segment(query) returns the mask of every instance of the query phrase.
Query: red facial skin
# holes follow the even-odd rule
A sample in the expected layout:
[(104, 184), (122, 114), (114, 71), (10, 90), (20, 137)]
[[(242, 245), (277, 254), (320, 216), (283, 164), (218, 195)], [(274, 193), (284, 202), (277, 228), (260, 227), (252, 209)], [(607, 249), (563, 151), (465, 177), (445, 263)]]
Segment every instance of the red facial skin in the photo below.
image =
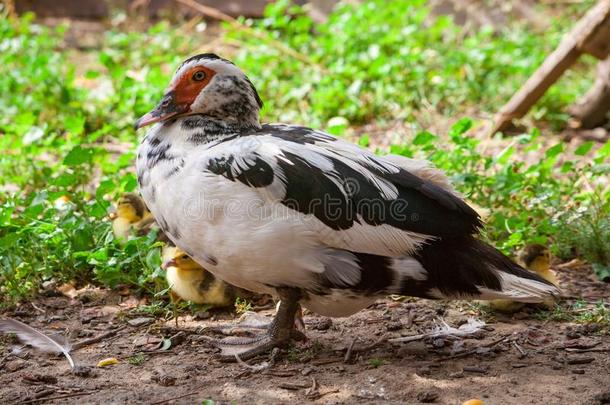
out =
[[(135, 125), (136, 129), (177, 116), (189, 113), (191, 105), (195, 100), (199, 94), (207, 85), (217, 72), (202, 66), (197, 66), (184, 73), (176, 83), (172, 87), (167, 90), (165, 95), (160, 103), (151, 111), (140, 118)], [(202, 72), (205, 76), (201, 80), (196, 80), (195, 76), (198, 72)]]

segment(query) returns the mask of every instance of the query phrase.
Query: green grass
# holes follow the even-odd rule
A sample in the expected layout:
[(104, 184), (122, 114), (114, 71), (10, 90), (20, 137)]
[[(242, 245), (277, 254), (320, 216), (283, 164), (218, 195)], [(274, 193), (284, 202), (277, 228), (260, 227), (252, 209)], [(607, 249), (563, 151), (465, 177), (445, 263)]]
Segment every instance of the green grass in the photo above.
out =
[(610, 310), (604, 301), (600, 301), (592, 306), (582, 301), (578, 301), (571, 305), (561, 304), (556, 304), (552, 309), (539, 311), (535, 316), (541, 320), (547, 320), (561, 322), (571, 322), (585, 324), (596, 324), (602, 327), (601, 332), (610, 332)]
[[(342, 134), (361, 124), (398, 122), (421, 131), (381, 152), (429, 159), (449, 174), (459, 190), (474, 202), (491, 210), (485, 237), (508, 253), (530, 242), (547, 243), (564, 258), (580, 256), (594, 263), (602, 276), (609, 261), (608, 233), (610, 146), (585, 143), (572, 154), (550, 134), (531, 129), (511, 140), (500, 154), (486, 154), (484, 142), (472, 136), (476, 121), (460, 118), (470, 112), (495, 112), (534, 70), (573, 22), (560, 17), (542, 34), (533, 34), (525, 25), (511, 22), (499, 36), (485, 29), (467, 34), (447, 17), (432, 18), (421, 0), (388, 2), (369, 0), (360, 6), (341, 5), (325, 24), (315, 24), (299, 8), (280, 1), (268, 7), (264, 20), (243, 20), (257, 35), (227, 27), (223, 39), (240, 46), (230, 57), (246, 71), (265, 99), (264, 120), (296, 122)], [(36, 24), (30, 14), (15, 20), (0, 16), (0, 163), (0, 304), (9, 305), (36, 294), (43, 281), (53, 280), (114, 286), (125, 285), (154, 299), (151, 311), (160, 311), (157, 294), (167, 288), (162, 276), (160, 252), (153, 235), (131, 239), (124, 247), (114, 240), (107, 215), (120, 193), (137, 190), (133, 167), (138, 136), (132, 129), (133, 120), (155, 105), (179, 61), (196, 52), (207, 39), (197, 32), (188, 35), (162, 21), (143, 32), (109, 29), (99, 50), (89, 51), (92, 66), (82, 63), (63, 43), (66, 26), (53, 29)], [(585, 59), (545, 96), (530, 115), (545, 128), (561, 126), (565, 121), (563, 110), (591, 84), (591, 59)], [(431, 134), (416, 121), (420, 114), (431, 114), (435, 120), (455, 123), (448, 133)], [(366, 147), (372, 138), (364, 133), (359, 142)], [(285, 46), (296, 51), (298, 58), (284, 52)]]

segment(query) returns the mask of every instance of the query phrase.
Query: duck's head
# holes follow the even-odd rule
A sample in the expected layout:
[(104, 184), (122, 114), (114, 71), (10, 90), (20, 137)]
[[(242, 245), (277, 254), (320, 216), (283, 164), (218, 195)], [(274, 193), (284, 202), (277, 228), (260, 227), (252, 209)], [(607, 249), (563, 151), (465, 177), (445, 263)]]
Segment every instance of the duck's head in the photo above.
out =
[(181, 270), (202, 270), (202, 267), (196, 262), (188, 255), (184, 251), (176, 247), (168, 251), (168, 254), (165, 261), (163, 262), (162, 267), (163, 269), (167, 269), (170, 267), (175, 267)]
[(263, 104), (254, 86), (243, 72), (231, 62), (212, 53), (206, 53), (191, 57), (183, 62), (174, 75), (161, 101), (154, 109), (137, 120), (135, 125), (136, 129), (158, 122), (163, 122), (187, 115), (200, 114), (230, 123), (253, 127), (260, 127), (259, 120), (259, 111)]
[(146, 205), (140, 196), (136, 194), (132, 193), (126, 193), (120, 197), (117, 203), (115, 218), (122, 218), (132, 223), (136, 222), (141, 220), (147, 211)]

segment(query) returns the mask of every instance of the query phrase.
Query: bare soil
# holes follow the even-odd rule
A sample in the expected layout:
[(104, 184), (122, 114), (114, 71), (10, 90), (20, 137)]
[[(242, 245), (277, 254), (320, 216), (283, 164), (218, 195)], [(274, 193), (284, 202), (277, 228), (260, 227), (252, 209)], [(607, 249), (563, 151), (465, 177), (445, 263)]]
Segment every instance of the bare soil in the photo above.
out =
[[(211, 312), (209, 319), (195, 320), (192, 314), (182, 313), (177, 328), (174, 321), (156, 318), (137, 311), (141, 300), (112, 291), (92, 290), (72, 299), (57, 294), (39, 299), (2, 315), (13, 317), (48, 333), (72, 331), (71, 341), (77, 345), (72, 354), (78, 366), (73, 372), (63, 357), (28, 350), (14, 351), (20, 344), (7, 335), (0, 340), (0, 403), (157, 403), (190, 404), (208, 399), (221, 403), (255, 404), (296, 403), (340, 404), (345, 403), (422, 403), (459, 404), (469, 399), (480, 398), (486, 404), (583, 404), (610, 403), (610, 339), (607, 326), (542, 320), (539, 309), (527, 308), (513, 315), (486, 314), (487, 327), (473, 336), (461, 339), (431, 339), (405, 343), (378, 342), (384, 338), (413, 335), (428, 330), (441, 318), (454, 326), (484, 314), (465, 302), (385, 299), (349, 318), (330, 319), (312, 314), (305, 314), (308, 341), (280, 351), (268, 368), (262, 369), (269, 356), (248, 361), (249, 365), (221, 362), (203, 336), (210, 336), (204, 327), (234, 321), (237, 316), (228, 312)], [(578, 299), (591, 305), (610, 294), (610, 285), (596, 281), (588, 268), (559, 269), (559, 276), (564, 288), (564, 304)], [(118, 364), (97, 368), (99, 360), (116, 357)], [(273, 308), (258, 312), (271, 317)], [(346, 353), (349, 346), (353, 348), (347, 361)]]

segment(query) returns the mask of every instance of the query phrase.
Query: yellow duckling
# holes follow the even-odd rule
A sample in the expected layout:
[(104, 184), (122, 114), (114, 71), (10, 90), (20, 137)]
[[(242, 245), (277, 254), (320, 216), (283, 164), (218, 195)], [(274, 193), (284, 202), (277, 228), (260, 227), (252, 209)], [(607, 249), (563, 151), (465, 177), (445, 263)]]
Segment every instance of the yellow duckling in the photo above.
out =
[(133, 229), (137, 229), (139, 223), (146, 221), (146, 222), (153, 221), (152, 215), (139, 195), (132, 193), (125, 193), (117, 202), (116, 212), (111, 215), (113, 232), (117, 239), (127, 240)]
[[(522, 266), (536, 273), (546, 280), (558, 286), (559, 284), (555, 274), (550, 268), (551, 260), (551, 256), (550, 252), (546, 246), (538, 244), (531, 244), (526, 246), (519, 254), (516, 261)], [(488, 302), (481, 302), (482, 304), (501, 312), (510, 313), (516, 312), (525, 306), (525, 304), (508, 300), (493, 300)]]
[(551, 261), (551, 255), (549, 250), (546, 246), (539, 244), (529, 244), (519, 253), (518, 260), (519, 264), (536, 273), (546, 280), (558, 286), (559, 284), (558, 280), (554, 272), (550, 269)]
[(199, 304), (208, 304), (217, 307), (231, 306), (235, 300), (235, 289), (230, 285), (218, 279), (212, 274), (206, 270), (183, 251), (177, 247), (167, 246), (163, 248), (163, 263), (162, 267), (166, 270), (166, 278), (171, 290), (171, 297), (174, 302), (183, 299)]

